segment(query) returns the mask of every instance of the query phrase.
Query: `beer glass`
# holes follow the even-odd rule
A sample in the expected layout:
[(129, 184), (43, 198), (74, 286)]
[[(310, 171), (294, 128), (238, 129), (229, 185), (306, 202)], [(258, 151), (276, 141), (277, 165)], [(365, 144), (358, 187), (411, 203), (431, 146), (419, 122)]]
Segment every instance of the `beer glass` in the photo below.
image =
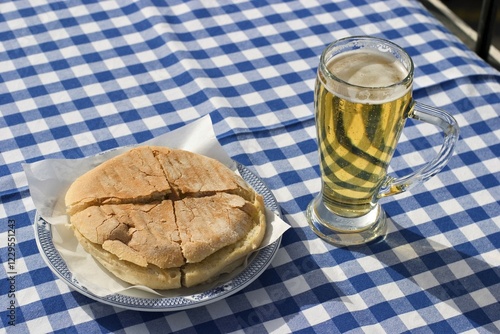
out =
[[(329, 45), (322, 53), (316, 78), (314, 103), (322, 185), (320, 194), (313, 199), (306, 211), (308, 222), (315, 233), (328, 242), (341, 246), (357, 245), (384, 238), (386, 233), (386, 215), (379, 203), (379, 199), (405, 191), (414, 185), (428, 180), (445, 166), (452, 154), (460, 130), (454, 118), (446, 112), (414, 101), (412, 97), (414, 66), (411, 58), (403, 49), (390, 41), (368, 36), (359, 36), (339, 40)], [(435, 125), (444, 132), (444, 143), (436, 157), (418, 170), (406, 176), (395, 178), (386, 173), (407, 118), (411, 118)]]

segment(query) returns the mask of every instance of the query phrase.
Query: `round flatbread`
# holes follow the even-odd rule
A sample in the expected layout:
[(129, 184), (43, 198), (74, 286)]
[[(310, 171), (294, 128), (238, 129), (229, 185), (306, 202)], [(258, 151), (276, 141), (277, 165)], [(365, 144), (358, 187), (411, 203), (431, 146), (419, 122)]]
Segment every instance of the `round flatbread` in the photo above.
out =
[(211, 280), (258, 248), (265, 234), (266, 224), (262, 198), (239, 176), (216, 160), (187, 151), (154, 146), (142, 146), (130, 150), (102, 164), (78, 178), (68, 190), (65, 199), (71, 225), (77, 238), (84, 248), (106, 268), (121, 279), (132, 284), (144, 285), (154, 289), (171, 289), (183, 286), (192, 286)]

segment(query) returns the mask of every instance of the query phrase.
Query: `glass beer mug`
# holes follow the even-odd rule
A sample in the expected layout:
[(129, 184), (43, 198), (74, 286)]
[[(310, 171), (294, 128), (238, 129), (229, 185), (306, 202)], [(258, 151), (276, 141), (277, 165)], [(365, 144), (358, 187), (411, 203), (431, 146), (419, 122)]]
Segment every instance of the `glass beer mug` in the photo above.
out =
[[(418, 183), (426, 181), (441, 170), (449, 160), (459, 135), (459, 128), (454, 118), (446, 112), (414, 101), (412, 97), (412, 89), (414, 66), (411, 58), (404, 50), (392, 42), (368, 36), (341, 39), (329, 45), (321, 55), (315, 86), (315, 117), (320, 159), (322, 186), (320, 194), (309, 204), (306, 214), (310, 226), (317, 235), (328, 242), (341, 246), (362, 244), (385, 237), (386, 231), (386, 216), (378, 201), (383, 197), (399, 193)], [(423, 167), (407, 176), (395, 178), (386, 173), (407, 118), (411, 118), (435, 125), (444, 131), (444, 142), (438, 155)]]

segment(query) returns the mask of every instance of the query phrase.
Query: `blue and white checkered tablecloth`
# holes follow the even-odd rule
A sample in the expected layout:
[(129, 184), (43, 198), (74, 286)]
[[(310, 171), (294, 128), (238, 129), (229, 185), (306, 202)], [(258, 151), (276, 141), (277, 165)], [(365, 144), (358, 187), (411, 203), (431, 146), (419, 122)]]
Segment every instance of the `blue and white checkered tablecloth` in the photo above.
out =
[[(0, 17), (0, 257), (3, 264), (0, 274), (0, 332), (25, 333), (167, 332), (190, 333), (339, 332), (398, 333), (500, 332), (500, 74), (469, 50), (426, 11), (417, 0), (216, 1), (60, 1), (31, 1), (1, 2)], [(106, 150), (143, 142), (209, 114), (219, 141), (230, 156), (260, 176), (274, 194), (291, 229), (283, 235), (282, 245), (269, 268), (255, 281), (236, 294), (203, 307), (172, 312), (140, 312), (107, 306), (72, 290), (47, 267), (37, 248), (33, 228), (35, 210), (21, 163), (53, 158), (76, 158), (94, 155)], [(326, 44), (348, 35), (368, 35), (387, 38), (404, 47), (416, 62), (414, 97), (419, 101), (446, 109), (455, 116), (462, 130), (456, 153), (444, 170), (428, 182), (382, 202), (391, 221), (386, 242), (350, 249), (336, 248), (318, 239), (308, 226), (303, 212), (320, 187), (312, 92), (319, 56)], [(408, 121), (391, 166), (391, 173), (403, 175), (436, 154), (442, 137), (431, 125)], [(15, 258), (10, 254), (9, 243), (13, 243)]]

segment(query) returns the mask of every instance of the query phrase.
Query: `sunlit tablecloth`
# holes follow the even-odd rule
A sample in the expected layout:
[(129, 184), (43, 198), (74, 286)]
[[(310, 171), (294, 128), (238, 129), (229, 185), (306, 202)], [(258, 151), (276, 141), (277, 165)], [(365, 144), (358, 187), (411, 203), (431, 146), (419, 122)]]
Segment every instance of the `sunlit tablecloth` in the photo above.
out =
[[(0, 272), (0, 332), (26, 333), (65, 332), (69, 333), (218, 332), (390, 332), (500, 332), (500, 140), (500, 74), (477, 57), (441, 25), (416, 1), (339, 1), (32, 1), (1, 2), (0, 11), (0, 256), (4, 267)], [(209, 114), (218, 139), (228, 154), (262, 178), (277, 199), (285, 221), (291, 225), (272, 264), (258, 279), (236, 294), (206, 306), (173, 312), (138, 312), (105, 305), (72, 290), (47, 267), (36, 246), (33, 228), (35, 210), (21, 164), (52, 158), (77, 158), (93, 155), (106, 150), (143, 142)], [(416, 62), (414, 97), (419, 101), (441, 107), (454, 115), (462, 130), (455, 154), (443, 171), (428, 182), (407, 192), (381, 201), (391, 221), (386, 242), (350, 249), (335, 248), (318, 239), (308, 227), (303, 211), (320, 188), (312, 93), (319, 54), (329, 42), (351, 35), (372, 35), (389, 39), (405, 48)], [(392, 174), (403, 175), (431, 158), (440, 146), (442, 135), (431, 126), (408, 121), (391, 166)]]

